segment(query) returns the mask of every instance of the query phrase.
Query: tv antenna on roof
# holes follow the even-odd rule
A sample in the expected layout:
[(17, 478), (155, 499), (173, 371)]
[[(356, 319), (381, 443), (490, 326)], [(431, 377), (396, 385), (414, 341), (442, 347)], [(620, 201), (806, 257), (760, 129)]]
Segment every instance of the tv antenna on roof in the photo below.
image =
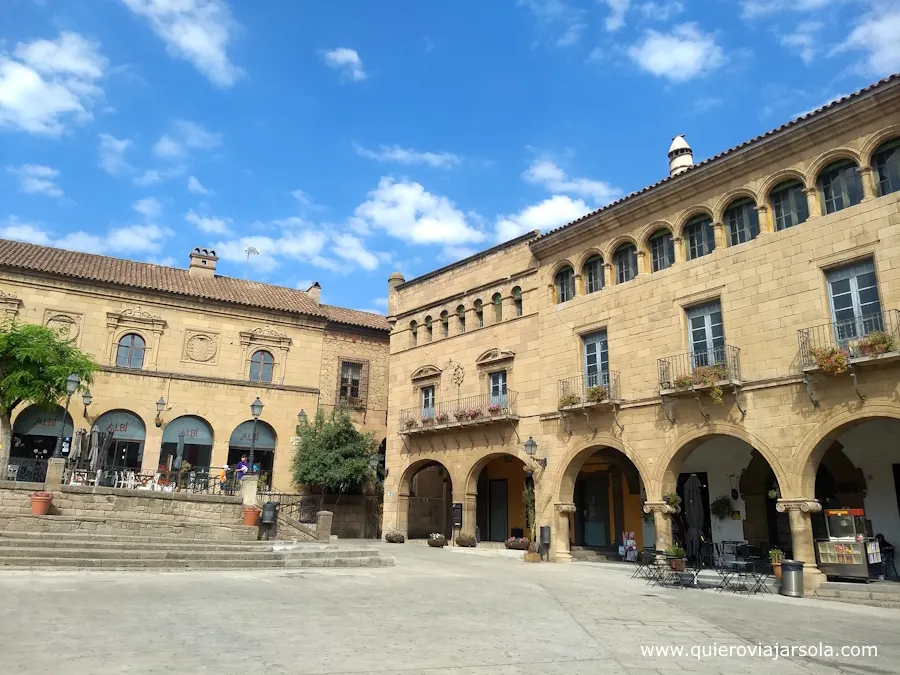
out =
[(248, 277), (249, 265), (250, 257), (255, 256), (260, 254), (260, 251), (256, 247), (252, 246), (247, 246), (244, 250), (247, 256), (245, 266), (245, 279), (249, 278)]

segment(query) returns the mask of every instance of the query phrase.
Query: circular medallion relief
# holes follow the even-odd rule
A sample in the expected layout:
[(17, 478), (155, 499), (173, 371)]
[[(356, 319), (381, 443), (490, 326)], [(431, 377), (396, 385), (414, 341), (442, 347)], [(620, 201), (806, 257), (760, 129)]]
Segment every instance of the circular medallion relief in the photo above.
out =
[(209, 335), (198, 334), (189, 338), (186, 351), (189, 358), (194, 361), (202, 362), (206, 362), (212, 359), (216, 353), (216, 343)]
[(75, 340), (78, 336), (80, 331), (79, 325), (73, 317), (63, 314), (54, 314), (46, 321), (46, 326), (59, 334), (64, 339), (70, 342)]

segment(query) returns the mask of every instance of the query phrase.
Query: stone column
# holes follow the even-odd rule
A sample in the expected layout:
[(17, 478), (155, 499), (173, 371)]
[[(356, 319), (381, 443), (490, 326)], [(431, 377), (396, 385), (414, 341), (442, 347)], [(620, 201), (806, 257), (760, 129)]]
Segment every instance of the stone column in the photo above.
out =
[(684, 240), (679, 237), (673, 239), (674, 251), (674, 260), (675, 264), (685, 262), (686, 256), (684, 245)]
[(453, 497), (454, 503), (463, 503), (463, 512), (462, 527), (459, 533), (468, 535), (475, 536), (477, 521), (477, 492), (466, 492), (461, 494), (456, 492)]
[(50, 490), (59, 490), (64, 478), (64, 474), (66, 465), (66, 458), (51, 458), (48, 461), (48, 465), (45, 480), (45, 486)]
[(760, 229), (760, 234), (774, 232), (773, 223), (769, 216), (769, 208), (763, 204), (755, 207), (758, 217)]
[(253, 475), (244, 475), (241, 480), (241, 489), (242, 503), (244, 507), (256, 506), (256, 502), (259, 475), (251, 474)]
[[(450, 318), (450, 336), (457, 335), (464, 333), (463, 326), (458, 313), (454, 311)], [(465, 312), (465, 316), (469, 312)], [(467, 321), (468, 319), (467, 315), (466, 317)]]
[(327, 542), (330, 541), (333, 519), (333, 513), (329, 511), (317, 511), (316, 536), (319, 541)]
[(648, 262), (648, 258), (644, 250), (637, 250), (637, 274), (640, 275), (649, 274), (650, 272)]
[(870, 166), (862, 166), (857, 169), (860, 176), (862, 185), (863, 193), (862, 201), (868, 201), (873, 199), (877, 196), (876, 193), (873, 170)]
[(585, 295), (585, 288), (584, 284), (583, 275), (577, 273), (574, 275), (575, 289), (575, 295), (580, 296)]
[(548, 294), (549, 304), (552, 305), (556, 304), (556, 292), (555, 285), (555, 283), (548, 284)]
[(146, 436), (144, 440), (143, 451), (141, 463), (141, 473), (153, 475), (159, 466), (159, 460), (161, 452), (162, 436), (162, 427), (156, 427), (154, 422), (154, 426), (148, 426), (146, 430)]
[[(503, 320), (506, 321), (516, 317), (515, 301), (511, 294), (510, 296), (503, 298), (501, 303), (503, 316)], [(576, 278), (576, 285), (577, 283), (577, 276)]]
[(614, 279), (613, 268), (611, 263), (605, 262), (603, 266), (604, 280), (604, 286), (609, 286), (613, 285)]
[(556, 503), (555, 506), (558, 514), (556, 527), (552, 531), (552, 537), (555, 541), (553, 547), (554, 553), (553, 558), (554, 562), (572, 562), (572, 557), (569, 545), (570, 535), (570, 525), (571, 519), (575, 511), (575, 503)]
[(806, 195), (808, 204), (808, 219), (812, 219), (821, 215), (821, 210), (818, 201), (818, 190), (816, 186), (804, 189), (804, 194)]
[(714, 222), (713, 226), (715, 246), (717, 249), (726, 247), (727, 245), (725, 229), (724, 224), (720, 222)]
[(813, 593), (821, 583), (825, 581), (825, 577), (819, 570), (817, 566), (811, 520), (811, 514), (822, 511), (822, 506), (814, 499), (797, 498), (799, 499), (780, 499), (776, 504), (776, 510), (781, 513), (787, 512), (789, 516), (793, 551), (793, 559), (804, 562), (804, 589), (806, 593)]
[(655, 546), (658, 551), (666, 550), (672, 546), (672, 536), (670, 514), (676, 512), (675, 508), (665, 502), (656, 502), (646, 501), (643, 506), (644, 513), (653, 513), (656, 536)]

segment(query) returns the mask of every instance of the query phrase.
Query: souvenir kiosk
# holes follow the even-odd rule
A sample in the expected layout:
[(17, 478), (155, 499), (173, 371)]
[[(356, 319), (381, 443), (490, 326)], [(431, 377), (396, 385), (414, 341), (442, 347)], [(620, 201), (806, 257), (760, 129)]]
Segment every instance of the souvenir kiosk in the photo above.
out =
[(881, 563), (881, 556), (878, 542), (867, 534), (864, 509), (854, 509), (824, 509), (823, 514), (826, 527), (827, 538), (816, 540), (816, 554), (818, 567), (822, 573), (829, 577), (840, 577), (869, 581), (869, 564)]

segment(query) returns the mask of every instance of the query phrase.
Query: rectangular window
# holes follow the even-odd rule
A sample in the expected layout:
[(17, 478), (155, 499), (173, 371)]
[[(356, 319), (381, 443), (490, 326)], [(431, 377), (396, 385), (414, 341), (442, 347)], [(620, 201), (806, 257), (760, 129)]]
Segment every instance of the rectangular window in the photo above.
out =
[(626, 245), (619, 248), (614, 255), (614, 264), (617, 275), (616, 283), (620, 284), (628, 282), (637, 276), (637, 251), (635, 247), (630, 245)]
[(834, 323), (835, 339), (840, 346), (845, 347), (848, 341), (884, 329), (874, 264), (873, 260), (869, 259), (855, 264), (827, 271), (831, 311)]
[(710, 253), (715, 249), (715, 242), (713, 226), (711, 220), (706, 219), (701, 221), (694, 221), (685, 227), (684, 237), (687, 245), (688, 260), (692, 260)]
[(507, 408), (507, 372), (504, 370), (490, 373), (490, 400), (491, 404), (499, 404), (502, 408)]
[(774, 214), (775, 231), (781, 231), (808, 220), (808, 202), (801, 183), (793, 183), (780, 190), (773, 192), (771, 198)]
[(671, 235), (667, 232), (660, 236), (653, 237), (650, 241), (652, 272), (656, 272), (669, 268), (674, 262), (674, 242)]
[(557, 303), (563, 303), (572, 299), (575, 294), (575, 283), (574, 272), (571, 268), (567, 268), (556, 274)]
[(422, 417), (433, 417), (435, 413), (435, 386), (428, 386), (421, 389), (422, 399)]
[(724, 332), (720, 302), (716, 301), (693, 307), (687, 308), (689, 339), (693, 367), (714, 365), (725, 362), (725, 351)]
[(359, 402), (360, 394), (360, 387), (362, 371), (362, 364), (351, 362), (342, 362), (341, 367), (340, 401), (344, 403), (355, 404)]
[(583, 336), (585, 383), (587, 387), (603, 386), (608, 388), (609, 384), (608, 344), (606, 330)]
[(585, 262), (584, 270), (586, 289), (586, 293), (590, 294), (603, 289), (604, 279), (603, 259), (599, 257), (595, 257)]

